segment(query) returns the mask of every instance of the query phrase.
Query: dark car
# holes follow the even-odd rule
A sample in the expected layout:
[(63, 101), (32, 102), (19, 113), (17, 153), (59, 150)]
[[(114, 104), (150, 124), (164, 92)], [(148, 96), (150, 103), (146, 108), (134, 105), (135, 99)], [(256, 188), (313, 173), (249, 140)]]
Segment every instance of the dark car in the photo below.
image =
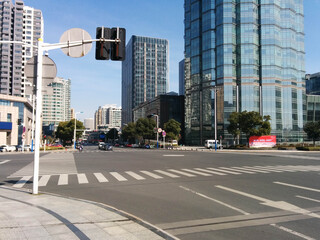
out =
[(113, 146), (110, 144), (104, 144), (103, 146), (102, 144), (102, 149), (108, 151), (113, 151)]

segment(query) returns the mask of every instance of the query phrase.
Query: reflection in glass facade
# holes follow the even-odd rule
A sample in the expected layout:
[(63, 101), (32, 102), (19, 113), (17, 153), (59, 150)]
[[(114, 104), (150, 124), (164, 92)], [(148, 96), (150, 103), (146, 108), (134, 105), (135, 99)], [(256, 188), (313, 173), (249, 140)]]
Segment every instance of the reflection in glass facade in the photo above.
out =
[(303, 123), (306, 118), (306, 101), (305, 96), (304, 29), (303, 0), (194, 0), (185, 0), (185, 86), (186, 90), (185, 107), (186, 140), (188, 144), (203, 144), (204, 140), (214, 138), (214, 125), (215, 119), (214, 101), (215, 95), (213, 89), (217, 90), (216, 98), (217, 102), (217, 137), (223, 139), (225, 144), (232, 142), (232, 136), (227, 133), (228, 119), (231, 113), (235, 111), (256, 111), (262, 114), (271, 116), (272, 134), (277, 136), (277, 141), (302, 141), (303, 133)]
[(316, 95), (320, 95), (320, 72), (313, 74), (307, 74), (306, 77), (306, 94)]
[(152, 99), (159, 95), (164, 94), (168, 91), (169, 77), (168, 73), (169, 55), (169, 45), (168, 40), (155, 38), (136, 36), (133, 35), (126, 47), (126, 59), (122, 63), (122, 125), (133, 121), (133, 115), (132, 110), (140, 104), (144, 102)]

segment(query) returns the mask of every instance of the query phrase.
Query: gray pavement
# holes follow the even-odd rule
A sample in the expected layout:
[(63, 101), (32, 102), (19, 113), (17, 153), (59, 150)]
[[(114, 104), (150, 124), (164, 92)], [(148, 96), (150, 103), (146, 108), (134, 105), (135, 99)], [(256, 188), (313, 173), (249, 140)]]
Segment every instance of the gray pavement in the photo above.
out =
[(57, 195), (45, 193), (41, 193), (37, 195), (33, 195), (29, 191), (2, 186), (0, 188), (0, 240), (23, 239), (89, 239), (132, 240), (145, 240), (178, 239), (154, 226), (144, 221), (126, 213), (106, 205), (85, 200), (64, 197)]

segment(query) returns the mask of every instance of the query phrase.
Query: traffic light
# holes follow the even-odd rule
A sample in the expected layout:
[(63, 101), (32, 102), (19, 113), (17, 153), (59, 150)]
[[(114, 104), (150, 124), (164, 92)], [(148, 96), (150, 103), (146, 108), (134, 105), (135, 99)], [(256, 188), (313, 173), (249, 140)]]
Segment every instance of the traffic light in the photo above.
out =
[(96, 60), (109, 60), (111, 44), (110, 42), (105, 41), (103, 41), (111, 38), (111, 32), (110, 28), (109, 28), (100, 27), (96, 28), (96, 39), (100, 39), (100, 41), (97, 41), (96, 44), (96, 52), (95, 56)]
[(116, 40), (120, 40), (120, 42), (112, 42), (111, 47), (111, 60), (121, 61), (125, 60), (126, 34), (126, 29), (124, 28), (112, 28), (111, 31), (111, 39)]
[(22, 124), (22, 119), (18, 119), (17, 124), (20, 125)]

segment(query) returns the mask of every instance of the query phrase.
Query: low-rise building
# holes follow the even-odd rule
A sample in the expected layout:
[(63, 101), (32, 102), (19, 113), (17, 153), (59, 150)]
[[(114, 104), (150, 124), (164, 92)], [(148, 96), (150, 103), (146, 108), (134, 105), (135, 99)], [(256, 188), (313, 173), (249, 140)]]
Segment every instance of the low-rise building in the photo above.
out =
[(0, 144), (15, 145), (27, 144), (31, 144), (32, 126), (32, 105), (27, 98), (13, 96), (0, 94)]

